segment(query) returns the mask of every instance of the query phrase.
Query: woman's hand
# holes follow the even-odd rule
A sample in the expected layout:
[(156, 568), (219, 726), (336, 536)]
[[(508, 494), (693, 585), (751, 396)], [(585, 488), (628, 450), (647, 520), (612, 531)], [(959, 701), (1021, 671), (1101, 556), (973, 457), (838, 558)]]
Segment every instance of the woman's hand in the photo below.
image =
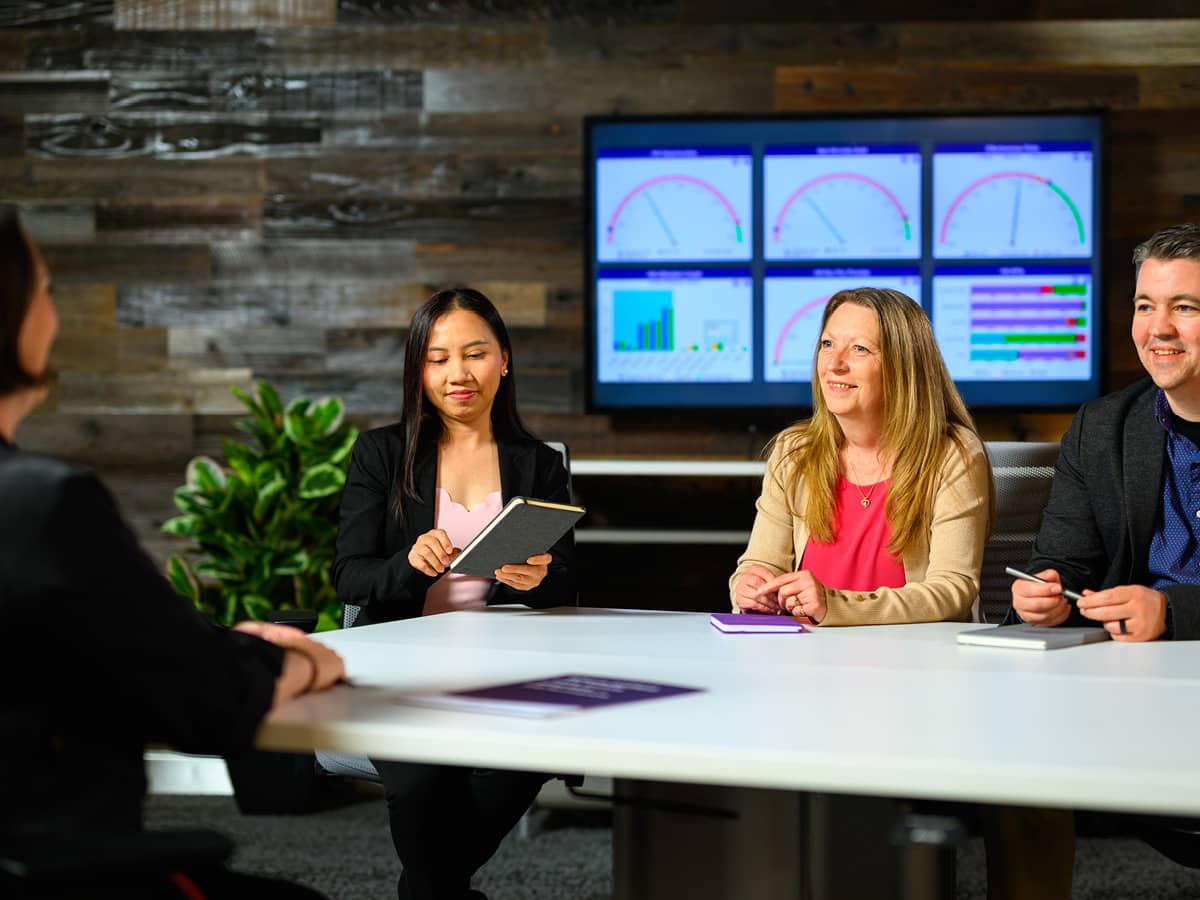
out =
[(428, 576), (436, 578), (444, 572), (452, 559), (456, 556), (458, 552), (446, 532), (440, 529), (433, 529), (419, 536), (410, 549), (407, 557), (410, 565), (418, 571)]
[(767, 582), (759, 587), (757, 592), (759, 596), (775, 596), (778, 606), (798, 619), (807, 619), (818, 625), (825, 616), (827, 609), (824, 586), (807, 569), (782, 575)]
[(734, 591), (734, 600), (738, 608), (743, 612), (766, 614), (775, 614), (782, 611), (778, 603), (776, 594), (772, 593), (760, 596), (759, 589), (775, 577), (773, 572), (761, 565), (750, 565), (740, 576)]
[(516, 590), (523, 591), (531, 590), (539, 586), (547, 575), (549, 566), (553, 558), (550, 552), (529, 557), (524, 564), (508, 564), (494, 571), (498, 581)]

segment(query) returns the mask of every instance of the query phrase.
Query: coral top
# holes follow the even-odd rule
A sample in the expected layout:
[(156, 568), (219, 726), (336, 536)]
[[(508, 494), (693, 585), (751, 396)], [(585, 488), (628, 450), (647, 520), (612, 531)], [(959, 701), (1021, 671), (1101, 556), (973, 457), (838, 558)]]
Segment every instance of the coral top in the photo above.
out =
[[(843, 476), (838, 481), (835, 498), (835, 540), (830, 544), (821, 543), (810, 537), (806, 545), (799, 568), (808, 570), (825, 586), (841, 590), (872, 591), (881, 587), (903, 587), (907, 582), (902, 562), (886, 550), (892, 535), (884, 513), (889, 482), (883, 481), (871, 486), (856, 486)], [(863, 508), (861, 501), (865, 494), (870, 500), (869, 507)]]
[[(439, 487), (436, 492), (435, 527), (445, 531), (456, 548), (464, 548), (502, 509), (502, 494), (498, 490), (489, 494), (482, 501), (470, 510), (450, 497), (447, 491)], [(429, 615), (449, 611), (480, 608), (486, 606), (486, 599), (493, 582), (490, 578), (469, 576), (448, 572), (432, 584), (427, 591), (422, 615)]]

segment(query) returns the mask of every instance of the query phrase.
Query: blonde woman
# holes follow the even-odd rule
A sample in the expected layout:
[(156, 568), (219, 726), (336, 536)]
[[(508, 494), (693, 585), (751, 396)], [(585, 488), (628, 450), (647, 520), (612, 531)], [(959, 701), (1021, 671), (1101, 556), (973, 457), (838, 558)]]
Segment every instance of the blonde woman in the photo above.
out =
[(814, 361), (813, 418), (787, 428), (773, 440), (750, 541), (729, 582), (734, 611), (790, 614), (807, 623), (831, 626), (968, 620), (979, 590), (982, 554), (993, 516), (994, 494), (987, 455), (968, 412), (950, 378), (924, 311), (908, 295), (888, 289), (861, 288), (837, 292), (826, 306)]

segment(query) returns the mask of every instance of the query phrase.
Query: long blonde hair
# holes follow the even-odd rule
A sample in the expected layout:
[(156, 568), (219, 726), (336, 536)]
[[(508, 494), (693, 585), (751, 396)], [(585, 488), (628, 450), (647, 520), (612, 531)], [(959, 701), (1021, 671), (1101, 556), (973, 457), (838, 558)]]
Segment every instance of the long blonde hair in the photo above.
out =
[[(967, 449), (960, 429), (978, 435), (977, 429), (948, 372), (938, 347), (928, 317), (914, 300), (897, 290), (864, 287), (834, 293), (824, 311), (821, 324), (822, 334), (831, 315), (844, 303), (854, 303), (874, 312), (879, 326), (884, 422), (881, 451), (893, 460), (885, 512), (892, 536), (887, 550), (897, 558), (923, 544), (930, 529), (937, 483), (948, 452), (960, 452), (965, 460)], [(804, 519), (813, 538), (826, 544), (835, 540), (835, 492), (841, 469), (839, 452), (846, 438), (835, 416), (828, 410), (820, 386), (819, 356), (814, 357), (812, 418), (787, 428), (775, 438), (787, 469), (786, 493), (790, 507), (804, 482), (803, 509), (790, 511)], [(994, 508), (994, 490), (989, 477), (989, 522)]]

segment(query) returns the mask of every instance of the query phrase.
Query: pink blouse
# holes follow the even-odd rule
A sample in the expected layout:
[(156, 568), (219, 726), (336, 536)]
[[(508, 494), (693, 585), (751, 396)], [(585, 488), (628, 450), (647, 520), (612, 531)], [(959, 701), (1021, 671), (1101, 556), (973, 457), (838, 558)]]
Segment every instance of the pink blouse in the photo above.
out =
[[(456, 548), (464, 548), (502, 509), (502, 494), (498, 491), (490, 493), (478, 504), (470, 510), (452, 499), (446, 490), (439, 487), (436, 492), (435, 527), (445, 531)], [(459, 610), (483, 608), (493, 579), (447, 573), (434, 582), (428, 589), (423, 609), (423, 615)]]
[[(885, 481), (860, 489), (843, 477), (839, 477), (835, 499), (835, 537), (832, 543), (825, 544), (810, 538), (805, 548), (799, 568), (808, 570), (824, 585), (835, 589), (855, 591), (870, 591), (882, 587), (902, 587), (907, 583), (902, 563), (886, 550), (892, 535), (884, 513), (889, 482)], [(864, 494), (871, 500), (868, 508), (863, 508), (861, 501)]]

